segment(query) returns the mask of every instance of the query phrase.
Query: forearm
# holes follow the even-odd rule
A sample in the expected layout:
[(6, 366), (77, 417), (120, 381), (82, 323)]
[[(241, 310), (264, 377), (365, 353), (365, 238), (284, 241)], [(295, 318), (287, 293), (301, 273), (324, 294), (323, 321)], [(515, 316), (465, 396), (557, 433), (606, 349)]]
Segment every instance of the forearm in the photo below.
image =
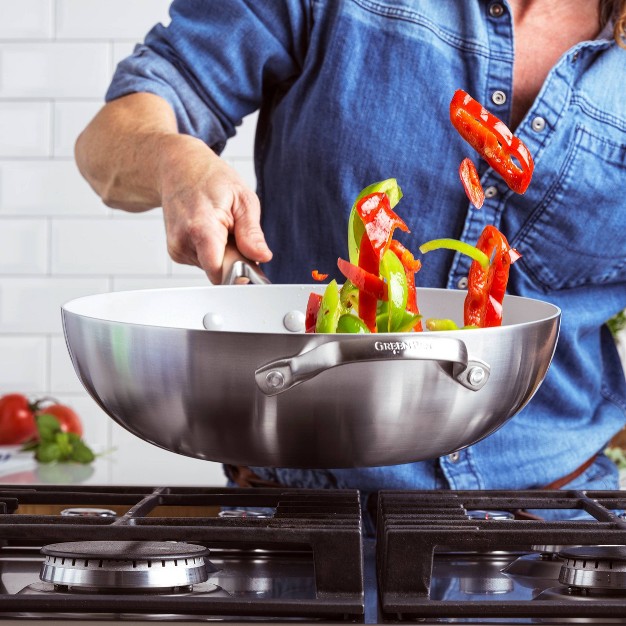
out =
[(194, 141), (191, 137), (179, 136), (174, 113), (166, 101), (152, 94), (138, 93), (115, 100), (105, 105), (80, 135), (75, 145), (75, 156), (79, 170), (107, 206), (131, 211), (142, 211), (161, 205), (161, 179), (166, 155), (177, 142)]
[(76, 145), (76, 160), (80, 171), (108, 206), (134, 212), (142, 211), (158, 206), (162, 206), (169, 254), (175, 262), (196, 265), (204, 269), (212, 282), (217, 283), (221, 281), (225, 247), (229, 236), (233, 234), (240, 252), (253, 261), (268, 262), (272, 256), (260, 227), (260, 207), (258, 199), (236, 172), (200, 139), (178, 132), (174, 113), (165, 100), (150, 94), (133, 94), (111, 102), (104, 107), (78, 138)]

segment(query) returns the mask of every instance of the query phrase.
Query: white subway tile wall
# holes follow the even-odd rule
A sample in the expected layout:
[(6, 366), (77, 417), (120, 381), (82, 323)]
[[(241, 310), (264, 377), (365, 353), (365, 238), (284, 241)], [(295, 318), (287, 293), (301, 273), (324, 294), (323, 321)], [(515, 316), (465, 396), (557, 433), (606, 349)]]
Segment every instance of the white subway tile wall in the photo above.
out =
[[(116, 64), (125, 57), (157, 22), (167, 23), (170, 0), (0, 0), (0, 395), (16, 391), (34, 399), (49, 395), (74, 407), (84, 420), (85, 440), (97, 450), (117, 450), (103, 480), (120, 483), (141, 480), (132, 474), (137, 463), (166, 468), (172, 484), (224, 485), (220, 464), (182, 457), (147, 444), (116, 425), (85, 392), (74, 371), (63, 337), (59, 307), (65, 302), (79, 296), (117, 290), (206, 285), (208, 280), (200, 269), (173, 263), (167, 254), (160, 210), (132, 215), (106, 208), (80, 175), (72, 158), (76, 136), (103, 104), (103, 98)], [(252, 159), (256, 116), (248, 117), (223, 155), (253, 189), (256, 183)]]
[(64, 101), (56, 100), (53, 105), (54, 124), (52, 153), (54, 157), (60, 158), (65, 157), (72, 160), (74, 152), (74, 144), (77, 136), (103, 105), (100, 100), (94, 101)]
[(79, 173), (73, 161), (69, 160), (51, 159), (40, 160), (28, 159), (15, 160), (4, 159), (0, 161), (0, 217), (9, 216), (38, 216), (42, 217), (83, 216), (105, 217), (109, 211), (100, 201)]
[(51, 146), (52, 108), (50, 103), (44, 102), (0, 102), (0, 157), (46, 157), (50, 156)]
[(2, 18), (0, 22), (0, 39), (5, 40), (35, 39), (44, 40), (50, 39), (54, 36), (53, 27), (53, 16), (54, 0), (0, 0), (0, 14)]

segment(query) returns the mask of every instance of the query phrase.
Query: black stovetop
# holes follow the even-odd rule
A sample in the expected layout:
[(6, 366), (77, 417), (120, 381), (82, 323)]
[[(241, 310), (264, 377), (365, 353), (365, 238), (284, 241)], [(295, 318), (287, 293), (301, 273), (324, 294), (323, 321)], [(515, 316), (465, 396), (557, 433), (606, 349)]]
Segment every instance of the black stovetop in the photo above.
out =
[[(400, 622), (547, 623), (558, 621), (626, 619), (626, 592), (587, 595), (581, 602), (558, 581), (559, 562), (547, 569), (549, 575), (534, 578), (505, 571), (517, 562), (545, 559), (537, 546), (626, 545), (626, 522), (619, 515), (626, 507), (626, 493), (617, 491), (577, 492), (545, 491), (382, 491), (377, 494), (375, 537), (365, 535), (358, 491), (348, 490), (187, 488), (177, 487), (82, 487), (48, 486), (15, 486), (0, 487), (0, 619), (110, 620), (271, 621), (382, 623)], [(184, 542), (208, 547), (211, 572), (208, 582), (180, 592), (81, 591), (41, 583), (42, 545), (75, 542)], [(525, 510), (585, 510), (587, 520), (547, 521), (531, 518)], [(78, 507), (115, 510), (113, 517), (65, 516), (60, 511)], [(218, 511), (236, 512), (233, 516), (218, 516)]]

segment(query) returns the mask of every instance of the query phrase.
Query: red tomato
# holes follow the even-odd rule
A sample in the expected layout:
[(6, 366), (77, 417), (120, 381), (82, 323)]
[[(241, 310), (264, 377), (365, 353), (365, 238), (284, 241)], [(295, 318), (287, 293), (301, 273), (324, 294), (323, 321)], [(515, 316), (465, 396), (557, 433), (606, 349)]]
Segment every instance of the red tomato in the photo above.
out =
[(0, 445), (14, 445), (21, 444), (37, 436), (37, 430), (31, 405), (26, 397), (20, 394), (9, 394), (0, 398)]
[(50, 405), (37, 409), (37, 414), (50, 414), (57, 418), (63, 432), (71, 432), (82, 436), (83, 432), (82, 423), (77, 413), (68, 406), (60, 404), (50, 404)]

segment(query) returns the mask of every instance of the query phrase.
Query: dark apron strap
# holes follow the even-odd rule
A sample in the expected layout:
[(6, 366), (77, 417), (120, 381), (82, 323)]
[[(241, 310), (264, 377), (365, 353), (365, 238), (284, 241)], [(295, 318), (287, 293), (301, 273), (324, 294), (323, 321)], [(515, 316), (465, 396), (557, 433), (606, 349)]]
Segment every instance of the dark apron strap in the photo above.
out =
[[(595, 454), (581, 465), (570, 473), (550, 483), (542, 488), (545, 490), (556, 490), (560, 489), (568, 484), (578, 477), (592, 465), (596, 460), (599, 454)], [(524, 510), (518, 510), (514, 512), (516, 519), (535, 520), (543, 520), (543, 518)]]
[(542, 488), (547, 490), (556, 489), (554, 490), (560, 489), (578, 477), (592, 465), (596, 460), (599, 454), (595, 454), (581, 465), (570, 473), (552, 482), (544, 487)]

